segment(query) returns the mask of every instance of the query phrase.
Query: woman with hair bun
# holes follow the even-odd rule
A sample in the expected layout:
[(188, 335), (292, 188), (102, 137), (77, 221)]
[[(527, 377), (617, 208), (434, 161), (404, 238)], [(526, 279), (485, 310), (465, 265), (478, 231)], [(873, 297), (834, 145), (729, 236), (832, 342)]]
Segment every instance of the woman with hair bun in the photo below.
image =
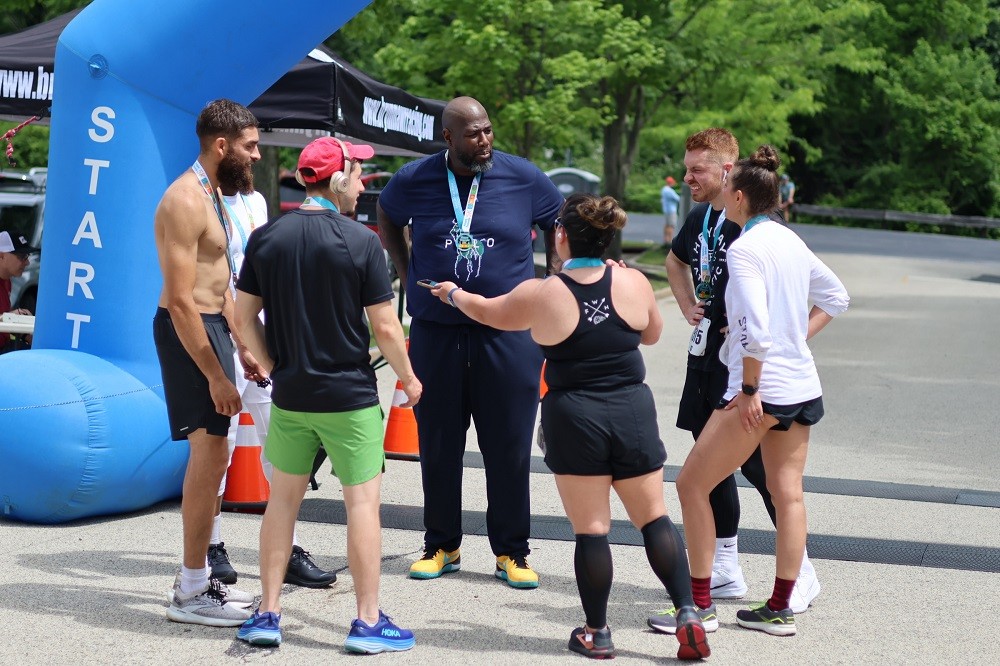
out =
[(729, 246), (727, 257), (730, 278), (725, 298), (730, 330), (719, 355), (731, 372), (727, 391), (699, 437), (675, 481), (682, 506), (695, 602), (703, 609), (711, 603), (709, 587), (715, 543), (714, 522), (708, 494), (760, 445), (769, 488), (776, 511), (776, 576), (771, 598), (757, 607), (737, 612), (738, 625), (776, 635), (795, 635), (795, 617), (788, 605), (799, 572), (806, 541), (806, 516), (803, 500), (802, 481), (811, 427), (823, 417), (822, 388), (807, 341), (848, 308), (849, 297), (841, 281), (790, 229), (769, 219), (766, 214), (776, 208), (779, 199), (778, 156), (774, 148), (765, 144), (749, 157), (737, 162), (722, 184), (728, 218), (742, 227), (742, 235)]
[(464, 291), (451, 282), (439, 283), (432, 293), (475, 320), (502, 330), (528, 330), (545, 354), (548, 391), (542, 403), (542, 427), (546, 443), (545, 462), (554, 474), (562, 503), (576, 535), (575, 571), (586, 622), (571, 633), (568, 649), (591, 658), (610, 658), (616, 654), (607, 622), (607, 604), (614, 576), (608, 535), (611, 521), (610, 491), (613, 487), (622, 501), (633, 524), (642, 532), (647, 558), (677, 608), (678, 659), (700, 659), (710, 655), (701, 618), (694, 609), (683, 541), (666, 512), (663, 496), (662, 468), (667, 456), (659, 436), (653, 395), (645, 382), (645, 368), (639, 344), (654, 345), (661, 335), (662, 319), (649, 282), (638, 270), (608, 264), (601, 258), (618, 230), (625, 226), (628, 217), (614, 198), (575, 193), (566, 201), (556, 222), (555, 250), (564, 262), (562, 272), (550, 279), (526, 280), (507, 294), (490, 299)]

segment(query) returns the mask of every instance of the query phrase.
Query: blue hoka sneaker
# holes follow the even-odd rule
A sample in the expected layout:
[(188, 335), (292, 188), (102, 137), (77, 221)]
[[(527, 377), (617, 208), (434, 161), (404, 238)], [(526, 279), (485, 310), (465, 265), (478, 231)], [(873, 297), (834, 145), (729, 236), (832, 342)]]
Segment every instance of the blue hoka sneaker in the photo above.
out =
[(269, 646), (279, 646), (282, 640), (281, 630), (279, 626), (280, 615), (270, 612), (259, 613), (259, 610), (241, 625), (237, 633), (237, 638), (248, 642), (254, 645)]
[(354, 619), (349, 635), (345, 642), (346, 651), (359, 653), (372, 654), (388, 651), (407, 651), (415, 646), (415, 638), (411, 631), (397, 627), (380, 609), (378, 622), (372, 628), (360, 619)]

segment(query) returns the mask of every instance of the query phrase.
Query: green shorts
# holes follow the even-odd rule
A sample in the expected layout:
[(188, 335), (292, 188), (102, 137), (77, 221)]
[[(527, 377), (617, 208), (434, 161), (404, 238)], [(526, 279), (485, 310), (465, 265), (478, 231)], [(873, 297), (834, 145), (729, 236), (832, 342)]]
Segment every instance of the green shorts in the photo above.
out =
[(270, 426), (265, 447), (266, 458), (279, 470), (292, 475), (309, 475), (320, 446), (324, 446), (332, 466), (332, 472), (344, 486), (358, 485), (376, 477), (384, 469), (383, 428), (382, 411), (379, 405), (352, 411), (328, 413), (287, 411), (272, 405)]

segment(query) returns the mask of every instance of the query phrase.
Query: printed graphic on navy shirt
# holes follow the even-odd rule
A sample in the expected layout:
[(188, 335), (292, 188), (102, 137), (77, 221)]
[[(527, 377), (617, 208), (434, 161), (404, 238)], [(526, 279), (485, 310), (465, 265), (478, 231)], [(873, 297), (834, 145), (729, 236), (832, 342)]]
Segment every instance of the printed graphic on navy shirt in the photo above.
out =
[[(494, 297), (508, 292), (521, 282), (535, 276), (531, 236), (532, 225), (536, 224), (543, 230), (549, 229), (564, 200), (550, 179), (528, 160), (494, 150), (494, 167), (482, 175), (475, 207), (468, 231), (462, 232), (462, 219), (458, 219), (449, 189), (444, 152), (408, 164), (393, 176), (380, 195), (379, 204), (396, 226), (410, 226), (412, 242), (407, 285), (407, 311), (412, 317), (447, 324), (467, 324), (472, 321), (458, 310), (442, 303), (427, 291), (416, 288), (416, 280), (453, 281), (468, 291), (488, 297)], [(473, 177), (456, 176), (460, 211), (466, 208)]]

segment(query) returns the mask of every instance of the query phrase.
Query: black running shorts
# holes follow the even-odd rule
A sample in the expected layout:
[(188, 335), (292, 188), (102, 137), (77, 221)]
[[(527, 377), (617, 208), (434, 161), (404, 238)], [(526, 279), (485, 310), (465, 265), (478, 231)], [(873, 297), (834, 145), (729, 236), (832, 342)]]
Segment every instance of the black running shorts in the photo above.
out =
[(729, 377), (728, 370), (721, 364), (717, 370), (703, 370), (688, 367), (677, 416), (676, 425), (679, 429), (691, 431), (696, 440), (727, 389)]
[[(779, 422), (769, 430), (788, 431), (793, 422), (808, 426), (812, 426), (819, 422), (825, 413), (821, 396), (814, 399), (799, 403), (788, 405), (777, 405), (761, 401), (763, 412), (776, 418)], [(718, 404), (719, 410), (725, 407), (732, 401), (723, 399)]]
[[(181, 343), (167, 310), (159, 307), (153, 321), (154, 340), (160, 364), (172, 440), (177, 441), (186, 439), (190, 433), (203, 427), (209, 435), (225, 436), (229, 430), (231, 417), (217, 413), (210, 393), (208, 381)], [(201, 314), (209, 341), (226, 375), (232, 382), (235, 378), (234, 348), (226, 321), (221, 314)]]
[(655, 403), (651, 390), (643, 383), (609, 391), (569, 391), (549, 390), (542, 402), (542, 427), (546, 443), (545, 462), (553, 473), (588, 476), (611, 476), (615, 480), (633, 478), (661, 469), (666, 459), (666, 452), (658, 432)]

